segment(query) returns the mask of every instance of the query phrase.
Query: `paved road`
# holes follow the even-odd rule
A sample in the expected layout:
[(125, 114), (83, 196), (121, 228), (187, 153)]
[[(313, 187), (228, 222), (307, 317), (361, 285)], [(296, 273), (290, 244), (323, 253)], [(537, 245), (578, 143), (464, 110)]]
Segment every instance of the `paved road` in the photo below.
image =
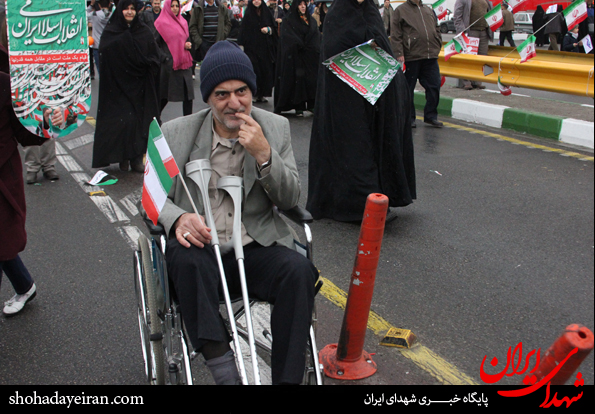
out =
[[(386, 228), (372, 306), (374, 316), (365, 346), (379, 366), (376, 374), (356, 384), (419, 384), (480, 383), (479, 368), (484, 356), (505, 361), (508, 349), (522, 342), (525, 353), (541, 347), (543, 353), (569, 323), (581, 323), (593, 330), (594, 243), (593, 160), (548, 151), (562, 148), (551, 142), (446, 119), (448, 127), (438, 130), (420, 125), (414, 132), (418, 194), (415, 204), (401, 209), (399, 219)], [(60, 141), (59, 181), (27, 186), (29, 244), (22, 256), (38, 284), (39, 296), (15, 318), (0, 317), (0, 384), (143, 384), (143, 372), (132, 279), (132, 250), (139, 231), (145, 231), (132, 206), (140, 195), (141, 174), (120, 172), (115, 165), (105, 170), (119, 177), (118, 184), (104, 188), (110, 197), (90, 198), (81, 184), (97, 171), (91, 168), (93, 125), (85, 124), (77, 132)], [(328, 282), (319, 298), (319, 347), (337, 342), (344, 313), (332, 294), (348, 291), (359, 231), (359, 226), (322, 219), (311, 226), (315, 239), (315, 261)], [(293, 144), (303, 188), (300, 204), (305, 206), (311, 115), (300, 119), (290, 114)], [(404, 351), (377, 345), (389, 326), (413, 330), (420, 346)], [(591, 353), (580, 369), (587, 384), (593, 384), (593, 357)], [(181, 115), (181, 104), (170, 103), (163, 114), (164, 121)], [(0, 295), (0, 302), (14, 294), (5, 278)], [(196, 366), (197, 383), (210, 383), (199, 362)], [(519, 384), (519, 377), (504, 377), (502, 384)], [(206, 106), (200, 101), (195, 101), (195, 112)], [(341, 384), (336, 380), (328, 380), (327, 384)]]

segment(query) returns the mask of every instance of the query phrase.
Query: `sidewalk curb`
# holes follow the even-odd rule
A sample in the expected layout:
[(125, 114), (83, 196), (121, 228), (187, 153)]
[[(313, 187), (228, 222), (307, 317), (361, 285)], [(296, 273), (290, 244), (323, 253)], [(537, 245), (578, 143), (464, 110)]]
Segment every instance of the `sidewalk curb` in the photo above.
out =
[[(437, 111), (440, 115), (497, 128), (509, 129), (515, 131), (584, 147), (594, 149), (594, 123), (571, 118), (567, 118), (528, 111), (500, 105), (489, 104), (479, 101), (441, 96)], [(423, 110), (425, 103), (425, 93), (414, 91), (414, 101), (416, 109)]]

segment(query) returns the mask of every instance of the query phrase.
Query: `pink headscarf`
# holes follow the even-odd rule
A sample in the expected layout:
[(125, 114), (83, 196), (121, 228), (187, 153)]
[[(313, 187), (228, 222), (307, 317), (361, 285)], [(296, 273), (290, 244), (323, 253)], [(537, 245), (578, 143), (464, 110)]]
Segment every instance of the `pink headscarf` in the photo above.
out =
[(189, 35), (188, 25), (185, 19), (181, 15), (181, 10), (177, 17), (172, 13), (171, 6), (172, 0), (165, 0), (164, 4), (158, 17), (155, 21), (155, 27), (166, 43), (173, 58), (173, 70), (183, 70), (191, 67), (193, 63), (191, 53), (185, 49), (185, 43), (187, 42)]

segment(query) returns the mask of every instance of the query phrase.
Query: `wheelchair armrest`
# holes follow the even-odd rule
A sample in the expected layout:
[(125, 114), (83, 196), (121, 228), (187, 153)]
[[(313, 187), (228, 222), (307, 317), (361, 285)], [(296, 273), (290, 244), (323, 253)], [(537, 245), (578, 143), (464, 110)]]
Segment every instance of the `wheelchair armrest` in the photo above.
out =
[(297, 224), (311, 223), (313, 222), (313, 218), (309, 211), (299, 206), (296, 206), (289, 210), (279, 210), (279, 212), (287, 217), (292, 221)]

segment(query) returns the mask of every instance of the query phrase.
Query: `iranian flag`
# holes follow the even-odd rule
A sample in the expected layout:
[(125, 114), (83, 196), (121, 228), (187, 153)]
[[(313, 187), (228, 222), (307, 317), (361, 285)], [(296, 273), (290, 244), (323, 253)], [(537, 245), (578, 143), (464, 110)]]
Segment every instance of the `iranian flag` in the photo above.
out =
[(462, 34), (456, 36), (449, 42), (444, 46), (444, 53), (445, 61), (447, 61), (451, 56), (462, 53), (466, 50), (469, 41), (465, 33), (460, 33)]
[(585, 0), (578, 0), (573, 3), (564, 10), (563, 12), (568, 30), (570, 30), (576, 25), (583, 21), (587, 16), (587, 6)]
[(511, 8), (512, 8), (512, 12), (515, 13), (520, 6), (524, 4), (528, 0), (509, 0), (508, 3)]
[(440, 20), (446, 15), (448, 11), (445, 4), (446, 0), (439, 0), (431, 5), (436, 15), (438, 20)]
[(173, 182), (173, 178), (180, 172), (157, 121), (154, 119), (150, 125), (149, 136), (147, 150), (147, 159), (145, 167), (142, 195), (142, 205), (150, 219), (157, 225), (159, 215), (167, 199), (168, 194)]
[(180, 13), (185, 13), (190, 12), (193, 6), (193, 0), (186, 0), (184, 3), (184, 0), (182, 0), (182, 4), (181, 6)]
[(502, 7), (500, 3), (499, 5), (495, 7), (487, 13), (484, 17), (490, 27), (490, 29), (494, 32), (503, 24), (503, 20)]
[(499, 76), (498, 79), (497, 84), (502, 95), (507, 96), (509, 96), (512, 92), (511, 88), (501, 83), (501, 79)]
[(530, 35), (522, 44), (517, 47), (518, 52), (521, 57), (521, 64), (532, 58), (536, 56), (536, 48), (535, 46), (536, 38), (534, 35)]

